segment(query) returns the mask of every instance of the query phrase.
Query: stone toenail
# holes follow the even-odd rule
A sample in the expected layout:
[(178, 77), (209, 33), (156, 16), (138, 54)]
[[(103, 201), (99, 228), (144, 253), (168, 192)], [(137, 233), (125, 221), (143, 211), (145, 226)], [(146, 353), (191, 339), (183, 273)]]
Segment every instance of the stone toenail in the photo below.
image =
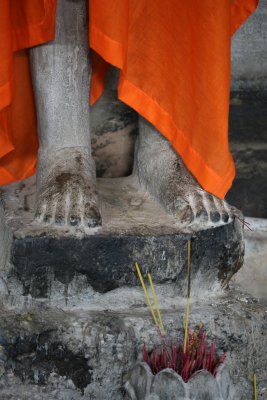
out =
[(96, 227), (101, 225), (101, 217), (97, 218), (89, 218), (88, 221), (88, 227)]
[(60, 225), (64, 224), (64, 217), (61, 215), (57, 215), (55, 218), (55, 223)]
[(41, 213), (36, 213), (35, 215), (35, 219), (40, 220), (41, 217)]
[(75, 226), (79, 224), (80, 222), (80, 218), (76, 216), (70, 216), (69, 220), (70, 224), (70, 225)]
[(228, 222), (229, 220), (229, 215), (227, 213), (223, 213), (222, 216), (222, 221), (224, 222)]
[(50, 222), (50, 221), (52, 217), (50, 214), (46, 214), (44, 217), (44, 222)]

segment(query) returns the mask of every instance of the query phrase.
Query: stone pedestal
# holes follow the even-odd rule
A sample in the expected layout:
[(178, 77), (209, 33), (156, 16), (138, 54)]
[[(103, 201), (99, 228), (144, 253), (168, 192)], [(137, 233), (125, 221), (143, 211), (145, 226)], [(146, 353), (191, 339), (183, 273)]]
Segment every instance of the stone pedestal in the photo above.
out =
[[(63, 298), (48, 304), (22, 296), (5, 298), (1, 300), (0, 337), (0, 400), (123, 400), (125, 395), (123, 388), (123, 375), (142, 359), (142, 350), (144, 341), (150, 351), (154, 344), (161, 345), (162, 343), (146, 305), (142, 289), (132, 288), (120, 288), (105, 294), (94, 294), (81, 298), (74, 296), (66, 306)], [(240, 292), (232, 290), (223, 295), (217, 296), (211, 295), (202, 300), (192, 299), (190, 315), (190, 327), (194, 328), (201, 320), (208, 331), (210, 338), (215, 339), (216, 348), (221, 351), (225, 350), (228, 354), (225, 362), (229, 371), (236, 390), (235, 400), (253, 399), (253, 372), (257, 372), (258, 386), (258, 400), (264, 400), (266, 395), (266, 344), (265, 333), (267, 328), (265, 310), (257, 301)], [(182, 325), (185, 303), (172, 283), (156, 287), (164, 323), (170, 342), (182, 338), (183, 334)]]
[(262, 335), (266, 327), (264, 309), (257, 301), (236, 290), (224, 291), (233, 273), (241, 267), (243, 255), (243, 234), (239, 216), (225, 225), (183, 230), (144, 192), (138, 191), (136, 183), (132, 177), (120, 179), (100, 179), (97, 184), (102, 204), (103, 228), (96, 230), (78, 230), (64, 226), (56, 228), (49, 226), (42, 227), (33, 221), (33, 208), (35, 192), (34, 178), (5, 188), (2, 193), (3, 205), (0, 210), (0, 305), (1, 309), (0, 326), (0, 398), (4, 400), (80, 400), (84, 399), (111, 400), (121, 400), (125, 398), (123, 387), (123, 375), (137, 362), (142, 360), (142, 349), (144, 341), (150, 350), (154, 345), (162, 345), (161, 339), (154, 325), (134, 268), (134, 261), (138, 261), (145, 278), (151, 271), (169, 342), (182, 339), (187, 275), (187, 242), (190, 238), (192, 244), (191, 261), (191, 292), (190, 327), (194, 328), (202, 321), (219, 351), (228, 351), (226, 363), (237, 390), (236, 400), (252, 397), (252, 376), (255, 371), (262, 391), (265, 384), (264, 366), (266, 346)]
[(81, 230), (64, 226), (60, 227), (42, 226), (33, 221), (33, 208), (35, 196), (35, 183), (33, 178), (21, 183), (11, 185), (3, 190), (4, 207), (6, 216), (6, 229), (11, 236), (10, 260), (13, 268), (7, 273), (13, 276), (23, 287), (23, 294), (39, 298), (53, 297), (53, 292), (75, 290), (77, 280), (84, 282), (83, 286), (92, 288), (96, 291), (103, 293), (122, 286), (135, 286), (140, 284), (133, 265), (137, 260), (145, 276), (150, 271), (156, 284), (175, 282), (181, 294), (185, 294), (187, 275), (187, 241), (191, 239), (191, 291), (195, 293), (218, 289), (226, 286), (232, 276), (242, 265), (244, 251), (242, 225), (238, 219), (234, 219), (228, 224), (183, 230), (161, 207), (152, 200), (148, 193), (140, 191), (137, 183), (133, 177), (128, 178), (98, 179), (98, 188), (102, 207), (103, 226), (99, 229), (85, 229)]

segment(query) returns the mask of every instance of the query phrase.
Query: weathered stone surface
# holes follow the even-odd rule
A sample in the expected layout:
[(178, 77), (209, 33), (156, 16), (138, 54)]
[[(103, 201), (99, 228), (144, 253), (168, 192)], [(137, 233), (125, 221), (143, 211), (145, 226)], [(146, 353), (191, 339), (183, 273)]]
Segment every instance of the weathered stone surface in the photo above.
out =
[(98, 292), (105, 292), (124, 285), (131, 286), (140, 285), (134, 267), (134, 262), (138, 260), (144, 274), (151, 272), (155, 283), (176, 282), (183, 294), (185, 290), (187, 277), (187, 241), (191, 238), (191, 285), (192, 293), (208, 290), (215, 291), (227, 284), (234, 273), (241, 267), (243, 259), (243, 236), (241, 222), (236, 218), (227, 224), (206, 226), (206, 230), (199, 227), (190, 227), (186, 230), (182, 230), (171, 216), (167, 215), (161, 207), (152, 201), (146, 192), (140, 191), (134, 179), (130, 177), (126, 178), (99, 181), (99, 191), (102, 202), (103, 227), (97, 230), (80, 231), (66, 226), (56, 228), (50, 225), (42, 226), (33, 221), (33, 207), (35, 188), (33, 178), (24, 183), (11, 185), (5, 189), (3, 194), (8, 228), (12, 233), (13, 239), (11, 254), (12, 269), (7, 273), (23, 285), (23, 294), (35, 297), (51, 297), (51, 289), (55, 281), (64, 285), (64, 291), (79, 277), (85, 277), (88, 285)]
[[(51, 305), (22, 296), (1, 298), (0, 336), (0, 400), (93, 400), (122, 400), (126, 394), (123, 390), (123, 377), (137, 362), (142, 360), (142, 350), (144, 341), (150, 351), (154, 345), (160, 346), (161, 341), (144, 300), (142, 289), (133, 288), (121, 289), (100, 295), (94, 300), (90, 296), (86, 296), (83, 303), (76, 297), (69, 301), (68, 307), (62, 301)], [(253, 372), (257, 372), (258, 386), (258, 400), (264, 400), (267, 388), (266, 363), (266, 333), (267, 325), (265, 309), (254, 299), (241, 292), (232, 290), (218, 297), (210, 295), (201, 301), (191, 298), (190, 326), (194, 329), (201, 320), (209, 333), (209, 338), (215, 340), (216, 348), (219, 352), (227, 351), (228, 355), (225, 362), (236, 389), (236, 399), (248, 400), (253, 397)], [(156, 286), (164, 324), (170, 343), (183, 338), (182, 320), (185, 304), (184, 300), (178, 296), (179, 292), (175, 285)], [(223, 395), (230, 396), (227, 390)]]
[(260, 1), (256, 11), (233, 36), (231, 51), (231, 86), (232, 90), (230, 108), (229, 130), (230, 144), (236, 164), (237, 174), (232, 187), (227, 197), (228, 201), (240, 209), (246, 216), (267, 218), (267, 193), (266, 180), (267, 166), (266, 139), (267, 113), (267, 56), (266, 47), (267, 27), (266, 23), (267, 1)]
[(10, 256), (10, 251), (12, 240), (12, 235), (6, 224), (6, 218), (1, 198), (0, 201), (0, 270), (8, 263)]
[(262, 303), (267, 304), (267, 266), (266, 262), (267, 258), (267, 219), (250, 218), (246, 218), (246, 221), (249, 225), (249, 229), (245, 229), (244, 233), (245, 243), (245, 250), (244, 263), (242, 267), (234, 277), (233, 281), (253, 296), (261, 300)]
[(266, 0), (260, 0), (256, 10), (238, 30), (234, 35), (232, 39), (231, 54), (231, 65), (232, 87), (235, 90), (246, 90), (250, 89), (255, 90), (267, 90), (267, 59), (266, 46), (267, 28), (266, 24), (267, 8), (267, 4)]

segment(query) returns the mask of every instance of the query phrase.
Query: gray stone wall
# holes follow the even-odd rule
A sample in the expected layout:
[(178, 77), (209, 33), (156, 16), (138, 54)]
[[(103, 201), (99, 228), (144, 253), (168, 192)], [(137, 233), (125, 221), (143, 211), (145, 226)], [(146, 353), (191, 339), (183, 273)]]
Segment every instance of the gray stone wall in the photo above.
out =
[(232, 40), (232, 62), (231, 66), (232, 80), (232, 90), (238, 90), (249, 89), (258, 90), (267, 89), (267, 0), (260, 0), (257, 10), (235, 34)]
[(267, 0), (260, 0), (256, 11), (236, 33), (232, 40), (232, 72), (229, 130), (230, 147), (235, 161), (237, 174), (232, 187), (227, 196), (228, 201), (243, 211), (246, 216), (267, 218), (267, 144), (266, 140), (267, 136)]

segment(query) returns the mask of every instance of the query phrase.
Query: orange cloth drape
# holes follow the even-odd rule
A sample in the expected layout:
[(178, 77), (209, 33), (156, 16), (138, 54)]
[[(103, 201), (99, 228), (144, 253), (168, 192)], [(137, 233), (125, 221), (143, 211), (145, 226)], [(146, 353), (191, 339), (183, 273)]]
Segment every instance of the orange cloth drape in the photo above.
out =
[(33, 93), (32, 89), (28, 56), (27, 48), (40, 44), (53, 39), (54, 35), (56, 0), (0, 0), (0, 186), (23, 179), (35, 173), (38, 145), (38, 141), (36, 117)]
[[(102, 94), (107, 63), (115, 65), (121, 70), (118, 92), (118, 97), (151, 122), (172, 144), (203, 188), (219, 197), (223, 198), (231, 185), (234, 175), (234, 164), (228, 148), (228, 117), (230, 74), (230, 37), (255, 9), (257, 5), (258, 0), (189, 0), (185, 1), (175, 0), (164, 1), (154, 0), (89, 0), (90, 13), (89, 36), (90, 46), (94, 51), (91, 96), (92, 103)], [(56, 0), (0, 0), (1, 7), (0, 18), (0, 185), (21, 179), (33, 173), (36, 160), (37, 147), (35, 113), (28, 65), (25, 52), (13, 52), (54, 39), (54, 32)]]

